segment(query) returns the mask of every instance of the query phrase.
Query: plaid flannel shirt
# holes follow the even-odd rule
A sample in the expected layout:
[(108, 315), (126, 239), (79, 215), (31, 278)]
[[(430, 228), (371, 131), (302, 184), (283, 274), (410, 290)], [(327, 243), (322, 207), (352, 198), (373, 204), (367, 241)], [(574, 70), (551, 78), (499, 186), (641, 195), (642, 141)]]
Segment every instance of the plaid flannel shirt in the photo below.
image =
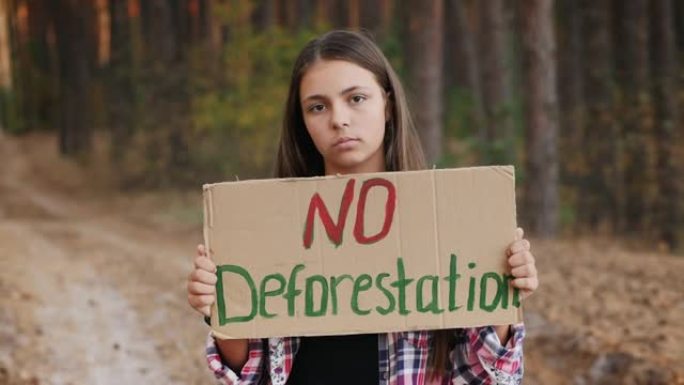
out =
[[(420, 331), (379, 334), (378, 340), (380, 385), (467, 384), (521, 384), (523, 372), (523, 351), (524, 325), (518, 324), (511, 327), (511, 335), (505, 347), (501, 345), (493, 327), (454, 329), (456, 344), (450, 355), (452, 369), (441, 379), (428, 379), (427, 372), (428, 353), (432, 337), (431, 331)], [(207, 340), (206, 354), (209, 366), (221, 384), (232, 385), (246, 384), (253, 385), (261, 384), (286, 385), (299, 345), (300, 339), (296, 337), (259, 339), (250, 339), (248, 359), (239, 374), (232, 371), (221, 359), (213, 336), (210, 334)]]

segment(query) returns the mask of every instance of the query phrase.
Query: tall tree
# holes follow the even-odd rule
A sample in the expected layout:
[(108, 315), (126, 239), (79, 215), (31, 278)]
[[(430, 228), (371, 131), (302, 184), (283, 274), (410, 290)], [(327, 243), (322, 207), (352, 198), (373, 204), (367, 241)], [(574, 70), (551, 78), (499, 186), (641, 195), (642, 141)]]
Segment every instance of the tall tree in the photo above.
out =
[(360, 26), (360, 7), (359, 0), (347, 0), (347, 9), (348, 13), (347, 22), (347, 27), (353, 29), (358, 29)]
[(678, 79), (678, 63), (672, 0), (651, 0), (651, 28), (652, 66), (654, 103), (656, 116), (655, 125), (655, 135), (657, 139), (657, 182), (659, 198), (655, 206), (655, 220), (659, 227), (658, 238), (674, 250), (680, 251), (684, 245), (684, 225), (682, 199), (684, 189), (681, 176), (684, 171), (681, 149), (684, 145), (682, 132), (684, 131), (677, 99), (681, 83)]
[[(557, 35), (558, 81), (560, 118), (559, 149), (559, 178), (564, 188), (574, 192), (581, 187), (578, 182), (577, 177), (578, 173), (587, 173), (582, 171), (584, 155), (576, 149), (583, 147), (582, 134), (584, 109), (583, 82), (582, 32), (580, 27), (580, 9), (577, 0), (558, 0), (556, 4)], [(568, 194), (566, 199), (568, 204), (573, 207), (577, 205), (577, 194)]]
[(308, 27), (311, 22), (311, 4), (309, 4), (309, 0), (282, 0), (280, 1), (276, 1), (274, 4), (279, 15), (280, 24), (292, 31)]
[(580, 0), (580, 27), (584, 43), (582, 47), (583, 97), (586, 108), (586, 118), (582, 133), (583, 164), (579, 172), (580, 183), (578, 207), (578, 215), (581, 222), (593, 229), (605, 226), (613, 226), (615, 221), (617, 201), (619, 201), (616, 191), (620, 191), (616, 174), (617, 155), (615, 148), (618, 138), (617, 126), (614, 118), (612, 88), (613, 79), (610, 6), (610, 0)]
[(382, 34), (386, 37), (390, 32), (393, 16), (393, 11), (395, 6), (396, 0), (378, 0), (380, 9), (380, 22)]
[(185, 0), (147, 0), (141, 2), (142, 24), (146, 25), (145, 36), (149, 79), (146, 83), (148, 88), (148, 112), (155, 117), (154, 127), (150, 127), (146, 153), (148, 157), (148, 173), (158, 179), (151, 183), (162, 184), (172, 181), (181, 181), (192, 176), (188, 174), (189, 154), (187, 135), (191, 126), (190, 117), (190, 101), (188, 81), (189, 73), (187, 55), (188, 37), (186, 20), (182, 11), (185, 7)]
[(672, 7), (674, 17), (675, 25), (675, 39), (679, 52), (684, 52), (684, 2), (680, 1), (674, 1)]
[(536, 234), (543, 237), (550, 237), (556, 235), (558, 218), (558, 155), (557, 148), (558, 126), (558, 109), (554, 30), (552, 20), (553, 0), (527, 0), (522, 2), (522, 31), (525, 87), (526, 147), (526, 176), (525, 191), (526, 211), (529, 215), (530, 228)]
[(12, 92), (12, 59), (10, 41), (10, 19), (11, 11), (9, 7), (9, 0), (0, 0), (0, 134), (10, 125), (10, 114), (14, 108), (9, 101), (9, 97)]
[(16, 62), (14, 66), (15, 94), (17, 101), (17, 108), (21, 116), (19, 128), (23, 130), (59, 126), (54, 121), (56, 109), (55, 105), (58, 101), (54, 91), (57, 87), (56, 60), (48, 43), (48, 34), (51, 14), (49, 3), (39, 0), (24, 0), (22, 1), (8, 1), (10, 8), (15, 8), (16, 16), (13, 29), (15, 38), (13, 47)]
[(406, 57), (408, 70), (408, 82), (416, 125), (429, 162), (435, 162), (439, 160), (442, 154), (442, 86), (443, 48), (442, 44), (443, 34), (443, 6), (442, 1), (433, 1), (425, 2), (417, 0), (409, 0), (408, 5), (409, 16)]
[(504, 14), (504, 0), (490, 0), (488, 1), (477, 1), (479, 19), (478, 38), (478, 49), (480, 56), (484, 110), (486, 121), (479, 136), (484, 149), (483, 162), (496, 163), (511, 163), (514, 159), (513, 124), (511, 110), (511, 81), (510, 70), (506, 65), (506, 36), (509, 35), (510, 29)]
[(652, 133), (651, 95), (650, 91), (648, 22), (649, 14), (648, 0), (616, 1), (616, 26), (615, 30), (616, 42), (616, 76), (620, 89), (619, 109), (622, 123), (621, 144), (616, 171), (618, 186), (624, 185), (624, 196), (619, 201), (620, 205), (617, 209), (617, 225), (620, 231), (639, 233), (652, 230), (652, 204), (654, 197), (649, 186), (655, 185), (654, 168), (655, 149)]
[(472, 106), (472, 116), (470, 120), (473, 124), (474, 135), (484, 129), (485, 116), (482, 98), (482, 80), (479, 68), (479, 62), (474, 38), (473, 23), (469, 22), (468, 7), (465, 0), (446, 0), (445, 5), (445, 40), (444, 44), (445, 60), (444, 82), (447, 87), (457, 87), (469, 95)]
[(390, 4), (389, 0), (373, 0), (371, 1), (362, 1), (360, 5), (360, 20), (360, 27), (372, 32), (375, 37), (378, 41), (383, 41), (389, 32), (389, 20), (388, 15), (386, 12)]
[(10, 14), (9, 9), (9, 0), (0, 0), (0, 92), (9, 92), (12, 87), (12, 76), (9, 31), (9, 18)]
[[(223, 8), (227, 6), (221, 0), (206, 0), (201, 3), (204, 5), (203, 15), (205, 15), (203, 19), (208, 21), (203, 22), (203, 27), (206, 31), (209, 42), (209, 47), (215, 58), (220, 58), (223, 46), (226, 27), (222, 15)], [(268, 23), (272, 23), (272, 19), (269, 19)]]
[(59, 129), (59, 147), (62, 154), (69, 155), (86, 154), (90, 150), (92, 141), (91, 118), (91, 107), (89, 93), (94, 57), (94, 53), (92, 49), (95, 45), (91, 40), (94, 36), (91, 27), (88, 23), (93, 20), (87, 16), (92, 14), (92, 3), (72, 0), (50, 2), (51, 9), (54, 22), (59, 62)]
[(129, 16), (128, 3), (123, 1), (109, 1), (111, 37), (111, 59), (109, 63), (109, 83), (107, 87), (109, 94), (108, 109), (109, 125), (112, 132), (111, 154), (113, 162), (119, 162), (126, 153), (126, 149), (135, 130), (136, 123), (134, 105), (135, 96), (134, 89), (135, 85), (133, 77), (134, 69), (131, 33), (132, 28)]
[(331, 16), (331, 10), (333, 6), (336, 2), (332, 0), (315, 0), (314, 7), (314, 24), (316, 28), (320, 28), (325, 25), (329, 25), (332, 23)]
[(333, 27), (338, 28), (348, 28), (350, 24), (350, 10), (351, 6), (349, 2), (345, 0), (333, 0), (333, 10), (331, 20), (333, 23)]
[(277, 17), (276, 12), (276, 2), (273, 0), (259, 0), (255, 2), (255, 7), (252, 14), (252, 23), (256, 31), (260, 32), (265, 30), (275, 25)]

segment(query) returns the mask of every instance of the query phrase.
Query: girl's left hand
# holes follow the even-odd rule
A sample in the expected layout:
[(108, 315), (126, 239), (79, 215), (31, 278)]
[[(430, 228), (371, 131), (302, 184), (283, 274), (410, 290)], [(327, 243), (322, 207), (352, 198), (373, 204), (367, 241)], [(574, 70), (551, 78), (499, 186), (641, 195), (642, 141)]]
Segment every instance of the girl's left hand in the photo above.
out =
[(524, 232), (522, 228), (516, 228), (516, 240), (511, 244), (507, 250), (508, 262), (511, 269), (511, 274), (513, 275), (512, 286), (516, 288), (520, 289), (521, 299), (525, 299), (537, 289), (539, 285), (534, 255), (530, 252), (530, 242), (524, 238)]

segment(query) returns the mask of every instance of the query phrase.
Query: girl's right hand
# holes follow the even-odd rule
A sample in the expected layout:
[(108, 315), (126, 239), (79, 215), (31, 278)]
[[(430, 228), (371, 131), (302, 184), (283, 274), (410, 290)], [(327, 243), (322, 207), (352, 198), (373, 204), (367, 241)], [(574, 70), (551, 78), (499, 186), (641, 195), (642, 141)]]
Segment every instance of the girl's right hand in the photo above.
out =
[(216, 270), (216, 266), (207, 253), (203, 245), (197, 245), (197, 255), (194, 260), (194, 270), (189, 274), (187, 282), (188, 302), (191, 307), (205, 316), (210, 316), (210, 309), (215, 300), (215, 285), (217, 281)]

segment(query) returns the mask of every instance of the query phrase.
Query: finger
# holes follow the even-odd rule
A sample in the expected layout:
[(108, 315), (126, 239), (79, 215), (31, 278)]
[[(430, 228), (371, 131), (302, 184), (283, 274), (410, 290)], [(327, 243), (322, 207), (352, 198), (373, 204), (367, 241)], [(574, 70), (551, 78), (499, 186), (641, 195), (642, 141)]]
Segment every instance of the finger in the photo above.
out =
[(217, 270), (216, 265), (211, 259), (204, 257), (196, 257), (194, 261), (194, 265), (196, 269), (199, 269), (204, 270), (208, 272), (215, 273)]
[(208, 253), (206, 247), (202, 244), (198, 244), (197, 247), (197, 256), (203, 256), (201, 257), (211, 258), (211, 253)]
[(215, 286), (195, 281), (189, 281), (187, 285), (188, 293), (196, 295), (209, 295), (209, 294), (213, 295), (215, 292)]
[(216, 285), (217, 280), (217, 276), (215, 273), (205, 270), (200, 269), (196, 269), (191, 272), (189, 279), (191, 281), (197, 282), (209, 285)]
[(529, 251), (531, 247), (530, 242), (525, 239), (521, 239), (523, 240), (514, 241), (510, 246), (508, 250), (508, 255), (511, 255), (520, 252), (525, 251)]
[(536, 277), (537, 273), (536, 268), (534, 264), (523, 264), (525, 265), (518, 266), (512, 269), (511, 272), (512, 275), (517, 278)]
[(204, 306), (208, 306), (212, 305), (215, 299), (215, 295), (202, 295), (188, 294), (188, 303), (192, 306), (196, 308), (198, 308)]
[(516, 230), (516, 235), (515, 239), (518, 240), (522, 240), (524, 237), (524, 230), (520, 227), (519, 226)]
[(188, 303), (197, 311), (206, 316), (210, 316), (210, 307), (214, 302), (214, 295), (203, 295), (199, 296), (193, 295), (188, 295)]
[(193, 307), (198, 308), (205, 306), (210, 306), (214, 303), (215, 299), (215, 295), (188, 295), (188, 301)]
[(512, 281), (512, 286), (521, 290), (528, 290), (532, 291), (537, 289), (538, 285), (538, 279), (535, 277), (528, 277), (524, 278), (517, 278), (513, 280)]
[(509, 265), (513, 268), (527, 264), (535, 264), (535, 259), (531, 252), (527, 251), (523, 251), (521, 252), (515, 253), (510, 256), (508, 260)]

